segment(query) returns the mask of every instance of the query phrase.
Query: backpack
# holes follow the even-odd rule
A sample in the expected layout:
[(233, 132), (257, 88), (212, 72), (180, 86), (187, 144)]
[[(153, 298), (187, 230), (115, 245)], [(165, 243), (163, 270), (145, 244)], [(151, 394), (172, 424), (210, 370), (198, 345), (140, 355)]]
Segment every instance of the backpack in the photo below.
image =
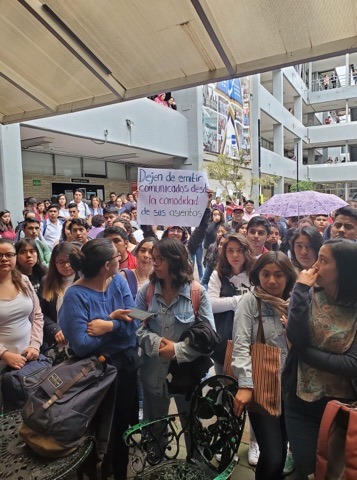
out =
[(318, 440), (317, 451), (317, 459), (315, 477), (316, 480), (355, 480), (357, 477), (357, 403), (350, 404), (346, 404), (333, 400), (327, 403), (321, 422)]
[(11, 369), (9, 366), (2, 372), (1, 379), (1, 387), (4, 412), (21, 409), (25, 404), (30, 395), (35, 391), (45, 372), (53, 366), (53, 361), (50, 357), (40, 354), (36, 360), (27, 362), (20, 370)]
[[(117, 372), (115, 367), (100, 361), (95, 357), (79, 359), (72, 357), (47, 371), (33, 395), (30, 396), (21, 412), (23, 421), (19, 433), (27, 445), (40, 456), (52, 458), (62, 457), (70, 454), (87, 439), (92, 436), (99, 440), (99, 453), (105, 454), (109, 439), (115, 400), (115, 380)], [(95, 415), (97, 421), (92, 422)], [(99, 405), (101, 408), (96, 415)], [(98, 433), (94, 430), (98, 428)]]

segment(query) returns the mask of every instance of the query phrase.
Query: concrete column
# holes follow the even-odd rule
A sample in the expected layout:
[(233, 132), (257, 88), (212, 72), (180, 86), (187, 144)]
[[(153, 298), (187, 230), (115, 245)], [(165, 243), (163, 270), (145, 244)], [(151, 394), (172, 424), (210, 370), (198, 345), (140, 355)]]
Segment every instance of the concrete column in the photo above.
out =
[(280, 70), (274, 70), (273, 73), (272, 77), (273, 85), (273, 95), (279, 102), (279, 103), (283, 104), (283, 74), (282, 70), (278, 69)]
[(302, 119), (302, 97), (299, 95), (294, 97), (294, 115), (301, 123)]
[(273, 134), (274, 148), (274, 152), (281, 156), (282, 158), (284, 155), (284, 132), (283, 125), (281, 124), (274, 124), (273, 127)]
[(203, 157), (203, 131), (202, 127), (203, 109), (203, 100), (202, 87), (200, 86), (178, 91), (172, 92), (178, 106), (178, 110), (187, 118), (188, 126), (188, 149), (189, 157), (185, 160), (179, 159), (174, 159), (174, 168), (181, 169), (187, 169), (198, 170), (202, 169)]
[[(262, 88), (260, 84), (260, 74), (257, 74), (251, 77), (251, 90), (250, 113), (250, 127), (251, 147), (252, 169), (252, 176), (255, 178), (259, 178), (260, 172), (259, 173), (260, 143), (260, 133), (258, 125), (259, 125), (261, 114), (260, 106), (259, 97), (260, 88)], [(252, 185), (252, 197), (258, 206), (259, 203), (259, 192), (260, 190), (259, 185)]]
[(274, 187), (274, 194), (283, 194), (284, 192), (284, 187), (285, 177), (281, 177), (277, 182), (278, 183), (277, 187)]
[[(349, 104), (348, 99), (346, 99), (345, 108), (346, 122), (347, 124), (350, 120), (348, 115), (349, 111)], [(352, 119), (352, 114), (351, 116), (351, 121)]]
[(349, 61), (350, 61), (349, 57), (349, 53), (347, 53), (345, 57), (346, 63), (345, 62), (346, 72), (346, 86), (352, 85), (351, 84), (351, 77), (349, 65)]
[(302, 173), (302, 169), (303, 161), (302, 163), (303, 157), (303, 150), (302, 139), (298, 138), (294, 140), (294, 150), (296, 158), (296, 166), (295, 177), (295, 181), (299, 180), (299, 181), (303, 180)]
[(308, 80), (309, 84), (308, 87), (310, 91), (313, 91), (312, 84), (312, 62), (309, 62), (308, 66), (309, 70), (308, 75)]
[(22, 220), (22, 212), (24, 204), (23, 174), (22, 169), (21, 144), (20, 137), (20, 125), (18, 124), (4, 126), (0, 125), (0, 210), (7, 209), (11, 212), (13, 225)]
[(309, 150), (308, 148), (308, 164), (310, 165), (314, 165), (315, 163), (315, 158), (314, 149), (310, 148)]

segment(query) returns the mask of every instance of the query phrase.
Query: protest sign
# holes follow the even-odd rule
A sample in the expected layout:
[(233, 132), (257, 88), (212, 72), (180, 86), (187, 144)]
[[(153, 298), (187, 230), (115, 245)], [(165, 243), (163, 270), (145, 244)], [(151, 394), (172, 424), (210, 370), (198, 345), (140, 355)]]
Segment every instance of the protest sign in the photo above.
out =
[(164, 169), (138, 168), (138, 177), (137, 181), (138, 187), (138, 223), (144, 225), (166, 225), (192, 227), (198, 226), (205, 210), (207, 206), (208, 198), (208, 181), (206, 173), (197, 171), (187, 170)]

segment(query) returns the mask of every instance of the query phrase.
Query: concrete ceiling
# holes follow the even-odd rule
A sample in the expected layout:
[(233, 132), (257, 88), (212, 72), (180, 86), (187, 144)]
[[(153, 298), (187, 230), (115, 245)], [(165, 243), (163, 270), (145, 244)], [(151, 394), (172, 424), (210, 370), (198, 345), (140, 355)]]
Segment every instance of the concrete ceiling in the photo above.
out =
[(144, 166), (154, 164), (158, 167), (168, 167), (173, 166), (174, 157), (160, 153), (111, 142), (110, 141), (102, 142), (87, 138), (73, 135), (65, 134), (49, 130), (45, 130), (24, 125), (21, 125), (21, 141), (22, 149), (27, 151), (82, 157), (113, 162)]
[(162, 91), (169, 91), (300, 63), (310, 58), (322, 58), (357, 50), (357, 0), (279, 0), (251, 0), (247, 2), (230, 0), (1, 0), (0, 6), (0, 123), (4, 124), (84, 109), (150, 95)]

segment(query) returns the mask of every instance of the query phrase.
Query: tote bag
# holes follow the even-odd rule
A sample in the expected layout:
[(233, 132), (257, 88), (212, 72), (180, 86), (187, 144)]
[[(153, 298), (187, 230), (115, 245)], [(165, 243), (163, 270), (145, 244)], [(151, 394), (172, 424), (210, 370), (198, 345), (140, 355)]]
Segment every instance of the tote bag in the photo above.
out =
[[(249, 411), (261, 413), (267, 413), (273, 416), (277, 416), (281, 415), (281, 352), (280, 348), (266, 344), (262, 319), (261, 308), (261, 300), (257, 297), (258, 307), (258, 323), (259, 321), (256, 344), (251, 345), (251, 351), (252, 373), (254, 388), (252, 396), (252, 400), (248, 408)], [(231, 366), (232, 362), (233, 345), (233, 341), (228, 341), (227, 346), (224, 365), (224, 373), (228, 375), (234, 376)]]

